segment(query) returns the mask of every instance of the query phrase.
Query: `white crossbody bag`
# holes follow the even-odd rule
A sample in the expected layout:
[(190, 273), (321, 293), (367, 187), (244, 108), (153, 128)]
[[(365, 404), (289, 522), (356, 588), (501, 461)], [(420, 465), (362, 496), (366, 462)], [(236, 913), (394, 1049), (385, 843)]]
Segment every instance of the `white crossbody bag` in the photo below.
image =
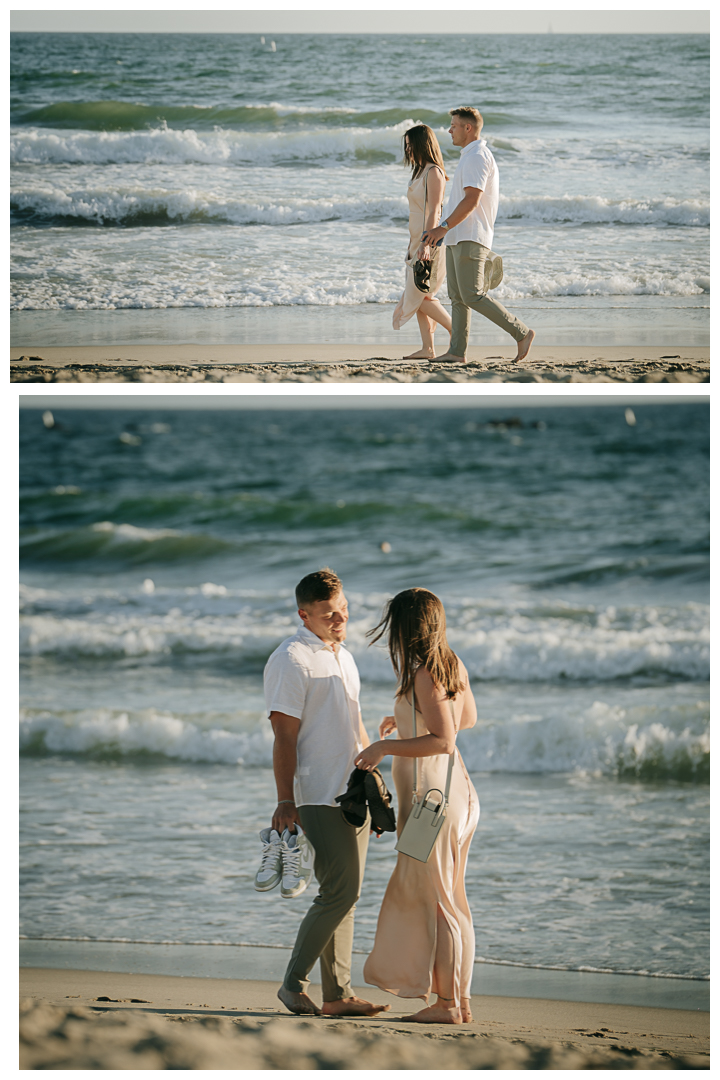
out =
[[(440, 789), (430, 788), (420, 799), (417, 787), (418, 781), (417, 758), (413, 758), (413, 797), (412, 808), (395, 848), (399, 852), (422, 862), (427, 862), (441, 829), (445, 822), (455, 755), (455, 751), (449, 756), (445, 789), (444, 794)], [(413, 732), (417, 738), (417, 730), (414, 685), (412, 691)], [(450, 701), (453, 718), (454, 724), (454, 706)]]

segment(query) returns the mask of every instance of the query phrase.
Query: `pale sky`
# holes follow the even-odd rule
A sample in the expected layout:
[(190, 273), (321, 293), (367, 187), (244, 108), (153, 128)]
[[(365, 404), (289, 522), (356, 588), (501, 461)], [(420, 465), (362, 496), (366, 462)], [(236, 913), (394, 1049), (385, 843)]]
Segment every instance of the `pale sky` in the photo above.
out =
[(709, 10), (663, 10), (660, 5), (653, 10), (535, 10), (530, 3), (522, 10), (483, 11), (469, 10), (438, 11), (436, 4), (423, 11), (421, 0), (402, 10), (306, 10), (299, 8), (279, 10), (219, 10), (206, 11), (172, 8), (161, 10), (11, 10), (11, 31), (134, 32), (218, 32), (287, 34), (292, 33), (532, 33), (639, 33), (710, 33)]

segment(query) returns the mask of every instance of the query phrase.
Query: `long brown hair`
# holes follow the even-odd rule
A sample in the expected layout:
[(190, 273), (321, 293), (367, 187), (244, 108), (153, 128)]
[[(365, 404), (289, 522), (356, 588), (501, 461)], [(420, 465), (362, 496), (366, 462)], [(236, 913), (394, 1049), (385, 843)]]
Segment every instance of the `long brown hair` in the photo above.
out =
[(400, 685), (395, 697), (401, 697), (407, 694), (413, 685), (416, 671), (425, 665), (436, 686), (446, 689), (448, 698), (453, 699), (465, 686), (460, 677), (458, 658), (447, 643), (445, 610), (440, 599), (430, 591), (422, 588), (411, 588), (400, 593), (387, 602), (380, 623), (367, 633), (372, 645), (387, 633), (390, 658)]
[(427, 165), (438, 165), (447, 181), (448, 176), (445, 171), (442, 153), (436, 136), (433, 130), (426, 125), (420, 124), (407, 130), (403, 137), (403, 159), (405, 164), (413, 167), (412, 180), (416, 179)]

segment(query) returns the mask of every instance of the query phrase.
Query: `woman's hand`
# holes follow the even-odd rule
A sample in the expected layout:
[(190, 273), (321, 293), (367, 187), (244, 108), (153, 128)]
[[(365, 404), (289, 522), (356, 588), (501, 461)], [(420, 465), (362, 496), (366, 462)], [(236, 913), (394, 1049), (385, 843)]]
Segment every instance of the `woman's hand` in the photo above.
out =
[(376, 767), (385, 755), (381, 742), (374, 742), (360, 752), (353, 763), (356, 767), (369, 771)]
[(384, 739), (393, 732), (397, 730), (397, 724), (394, 715), (392, 716), (384, 716), (380, 724), (379, 728), (380, 740)]
[(422, 260), (430, 260), (433, 256), (433, 249), (429, 244), (424, 244), (419, 247), (416, 254), (417, 259)]

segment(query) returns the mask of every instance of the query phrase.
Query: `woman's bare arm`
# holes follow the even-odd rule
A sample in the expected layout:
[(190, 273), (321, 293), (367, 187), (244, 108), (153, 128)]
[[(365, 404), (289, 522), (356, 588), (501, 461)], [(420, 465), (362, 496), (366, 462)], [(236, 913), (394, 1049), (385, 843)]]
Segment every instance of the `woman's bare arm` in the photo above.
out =
[[(424, 233), (433, 228), (439, 223), (442, 209), (442, 202), (445, 185), (444, 177), (438, 167), (430, 167), (427, 176), (427, 197), (425, 209)], [(420, 258), (431, 258), (433, 249), (427, 244), (421, 244), (416, 255)]]
[(431, 167), (427, 175), (427, 198), (424, 227), (424, 231), (434, 228), (439, 222), (441, 213), (445, 182), (439, 167)]
[(460, 666), (461, 676), (465, 683), (465, 689), (463, 697), (463, 707), (458, 730), (467, 729), (473, 727), (477, 720), (477, 709), (475, 700), (469, 684), (469, 680), (467, 670), (461, 661)]
[(355, 762), (356, 767), (369, 769), (374, 768), (384, 756), (422, 757), (453, 753), (455, 746), (455, 732), (449, 700), (444, 689), (436, 686), (425, 668), (420, 668), (415, 677), (415, 694), (417, 707), (430, 734), (407, 739), (383, 740), (371, 744), (356, 757)]

